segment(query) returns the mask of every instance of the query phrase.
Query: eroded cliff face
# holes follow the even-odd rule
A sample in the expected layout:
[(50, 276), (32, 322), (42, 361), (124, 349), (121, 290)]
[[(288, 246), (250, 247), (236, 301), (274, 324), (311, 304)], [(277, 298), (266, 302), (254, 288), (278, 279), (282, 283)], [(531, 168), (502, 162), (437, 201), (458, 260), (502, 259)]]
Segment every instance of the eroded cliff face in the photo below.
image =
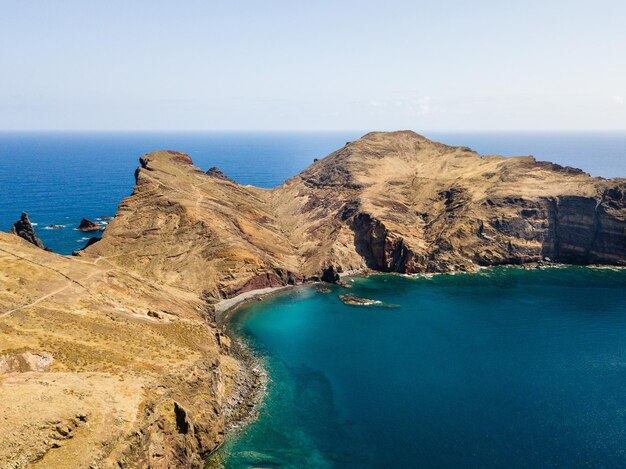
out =
[(298, 283), (306, 279), (321, 279), (330, 268), (337, 272), (368, 268), (380, 271), (409, 273), (472, 270), (484, 265), (517, 264), (548, 258), (554, 261), (581, 264), (598, 263), (624, 265), (626, 254), (626, 182), (622, 179), (606, 180), (592, 177), (579, 170), (522, 157), (481, 156), (465, 147), (453, 147), (433, 142), (413, 132), (371, 133), (335, 152), (272, 191), (237, 184), (212, 167), (208, 175), (194, 166), (188, 156), (174, 152), (157, 152), (142, 157), (134, 195), (124, 200), (101, 242), (87, 249), (84, 256), (109, 256), (117, 264), (144, 276), (196, 293), (213, 302), (253, 289)]
[(472, 271), (481, 266), (525, 263), (546, 258), (566, 263), (626, 265), (626, 180), (593, 178), (581, 171), (523, 157), (482, 156), (464, 147), (450, 147), (409, 132), (372, 133), (339, 149), (272, 191), (237, 184), (214, 167), (207, 173), (195, 167), (187, 155), (173, 151), (157, 151), (141, 158), (132, 195), (123, 200), (100, 241), (70, 258), (48, 253), (14, 235), (0, 233), (0, 402), (0, 437), (9, 443), (0, 446), (0, 465), (39, 465), (43, 467), (194, 467), (223, 441), (225, 424), (244, 389), (253, 390), (255, 385), (242, 379), (246, 366), (230, 353), (230, 341), (216, 325), (214, 303), (251, 290), (300, 283), (311, 278), (337, 282), (339, 273), (359, 269), (406, 273), (423, 272)]
[(161, 284), (170, 285), (212, 301), (230, 297), (244, 291), (302, 281), (295, 252), (270, 206), (266, 204), (263, 190), (239, 185), (226, 178), (207, 174), (193, 166), (188, 156), (173, 151), (161, 151), (141, 157), (141, 166), (136, 173), (136, 184), (133, 194), (121, 203), (117, 214), (109, 224), (102, 240), (82, 253), (83, 258), (106, 257), (119, 266)]
[(473, 270), (483, 265), (519, 264), (547, 258), (561, 263), (626, 265), (626, 181), (622, 179), (605, 180), (591, 177), (582, 171), (524, 157), (481, 156), (465, 147), (452, 147), (430, 141), (412, 132), (372, 133), (317, 162), (301, 174), (273, 191), (273, 207), (279, 218), (287, 225), (296, 245), (302, 246), (301, 241), (317, 244), (317, 252), (303, 251), (305, 276), (313, 275), (321, 266), (330, 264), (345, 270), (366, 266), (375, 270), (404, 273)]

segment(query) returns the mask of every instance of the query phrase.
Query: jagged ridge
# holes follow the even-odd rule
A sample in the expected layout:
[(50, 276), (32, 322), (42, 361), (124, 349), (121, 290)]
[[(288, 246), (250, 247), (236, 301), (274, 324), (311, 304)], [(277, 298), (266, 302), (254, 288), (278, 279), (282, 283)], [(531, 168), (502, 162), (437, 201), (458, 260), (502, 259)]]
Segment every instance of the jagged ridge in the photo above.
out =
[(110, 224), (101, 242), (87, 249), (87, 255), (115, 255), (125, 267), (202, 294), (215, 301), (252, 289), (320, 278), (330, 266), (338, 272), (362, 268), (403, 273), (473, 270), (482, 265), (517, 264), (548, 258), (554, 261), (581, 264), (595, 263), (625, 265), (626, 185), (623, 179), (606, 180), (592, 177), (581, 171), (524, 157), (481, 156), (466, 147), (453, 147), (430, 141), (412, 131), (371, 133), (320, 160), (283, 185), (271, 190), (238, 185), (213, 168), (209, 176), (193, 166), (188, 156), (173, 152), (157, 152), (144, 156), (133, 195), (121, 203), (119, 213)]

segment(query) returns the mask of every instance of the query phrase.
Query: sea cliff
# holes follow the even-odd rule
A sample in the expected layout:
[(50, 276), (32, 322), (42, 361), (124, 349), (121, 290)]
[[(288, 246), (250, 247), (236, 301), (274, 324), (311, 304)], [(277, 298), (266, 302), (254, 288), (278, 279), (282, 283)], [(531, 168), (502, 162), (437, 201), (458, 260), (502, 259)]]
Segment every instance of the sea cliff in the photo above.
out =
[(582, 171), (524, 157), (482, 156), (465, 147), (452, 147), (431, 141), (411, 131), (369, 134), (320, 160), (279, 187), (269, 190), (236, 184), (215, 167), (206, 173), (195, 166), (188, 155), (174, 151), (158, 151), (141, 157), (133, 193), (122, 201), (100, 240), (71, 257), (56, 255), (13, 234), (0, 233), (0, 397), (3, 401), (0, 459), (2, 465), (125, 467), (200, 466), (203, 457), (219, 446), (224, 439), (225, 423), (255, 386), (247, 364), (232, 353), (231, 342), (216, 323), (215, 306), (246, 292), (318, 280), (336, 281), (342, 272), (367, 269), (403, 273), (473, 271), (483, 266), (537, 262), (547, 259), (562, 263), (626, 265), (626, 180), (593, 178)]

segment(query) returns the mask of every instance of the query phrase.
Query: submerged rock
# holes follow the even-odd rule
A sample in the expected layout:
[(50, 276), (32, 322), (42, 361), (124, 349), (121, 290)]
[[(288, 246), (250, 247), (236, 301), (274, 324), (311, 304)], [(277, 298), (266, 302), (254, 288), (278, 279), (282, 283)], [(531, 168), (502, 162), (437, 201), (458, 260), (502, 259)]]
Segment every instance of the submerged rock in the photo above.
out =
[(33, 226), (29, 219), (27, 212), (22, 212), (20, 219), (15, 223), (9, 232), (18, 236), (36, 246), (42, 249), (46, 249), (43, 243), (36, 234)]

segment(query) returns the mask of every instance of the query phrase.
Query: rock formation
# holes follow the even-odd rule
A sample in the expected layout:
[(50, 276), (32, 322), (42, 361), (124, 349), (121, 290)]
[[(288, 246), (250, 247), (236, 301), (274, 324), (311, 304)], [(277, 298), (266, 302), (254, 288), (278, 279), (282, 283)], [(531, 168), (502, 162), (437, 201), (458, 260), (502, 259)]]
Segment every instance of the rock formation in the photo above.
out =
[(99, 231), (104, 229), (102, 226), (86, 218), (83, 218), (80, 223), (77, 229), (83, 231)]
[(225, 175), (218, 167), (211, 167), (206, 172), (207, 175), (218, 178), (233, 181)]
[(423, 272), (472, 271), (485, 265), (520, 264), (548, 258), (555, 262), (626, 265), (626, 180), (593, 178), (581, 171), (523, 157), (482, 156), (464, 147), (452, 147), (431, 141), (410, 131), (389, 133), (371, 133), (319, 161), (283, 185), (271, 190), (239, 185), (225, 178), (208, 176), (192, 164), (189, 156), (174, 152), (156, 152), (142, 157), (134, 193), (120, 204), (119, 211), (99, 243), (84, 250), (83, 256), (113, 256), (119, 266), (156, 281), (164, 281), (215, 302), (252, 289), (297, 283), (309, 278), (337, 281), (339, 272), (368, 268), (379, 271), (409, 273)]
[(333, 264), (340, 271), (366, 266), (376, 270), (402, 273), (474, 270), (481, 265), (518, 264), (549, 258), (560, 263), (626, 265), (626, 180), (593, 178), (581, 171), (535, 160), (531, 157), (482, 156), (464, 147), (453, 147), (430, 141), (412, 132), (369, 134), (316, 163), (272, 193), (272, 203), (285, 226), (284, 231), (296, 239), (303, 238), (315, 243), (318, 248), (304, 259), (304, 275), (309, 276), (323, 265)]
[(36, 246), (42, 249), (46, 249), (44, 245), (37, 235), (32, 224), (29, 219), (27, 212), (22, 212), (20, 219), (17, 221), (15, 223), (10, 231), (10, 233), (14, 234)]
[(350, 294), (343, 294), (339, 296), (340, 300), (345, 304), (349, 305), (358, 306), (364, 306), (381, 305), (382, 301), (363, 298)]
[(100, 240), (102, 238), (96, 237), (90, 237), (83, 248), (84, 249), (94, 244)]
[(158, 151), (141, 157), (133, 193), (123, 201), (100, 240), (71, 258), (45, 252), (14, 236), (0, 233), (0, 402), (0, 435), (7, 444), (0, 446), (0, 466), (39, 465), (43, 467), (199, 467), (202, 458), (223, 441), (225, 423), (244, 391), (256, 387), (244, 379), (246, 364), (230, 354), (230, 342), (215, 322), (215, 303), (255, 289), (301, 283), (308, 279), (338, 282), (340, 273), (360, 269), (407, 273), (474, 270), (483, 265), (518, 264), (541, 261), (626, 265), (626, 180), (593, 178), (583, 172), (526, 157), (481, 156), (465, 147), (450, 147), (409, 132), (371, 133), (318, 161), (281, 186), (271, 190), (239, 185), (214, 170), (207, 174), (194, 166), (188, 155), (173, 151)]
[(84, 246), (80, 249), (76, 250), (72, 252), (72, 255), (75, 256), (79, 255), (80, 251), (81, 251), (94, 244), (100, 240), (102, 238), (98, 237), (93, 236), (95, 237), (90, 237), (86, 242)]

